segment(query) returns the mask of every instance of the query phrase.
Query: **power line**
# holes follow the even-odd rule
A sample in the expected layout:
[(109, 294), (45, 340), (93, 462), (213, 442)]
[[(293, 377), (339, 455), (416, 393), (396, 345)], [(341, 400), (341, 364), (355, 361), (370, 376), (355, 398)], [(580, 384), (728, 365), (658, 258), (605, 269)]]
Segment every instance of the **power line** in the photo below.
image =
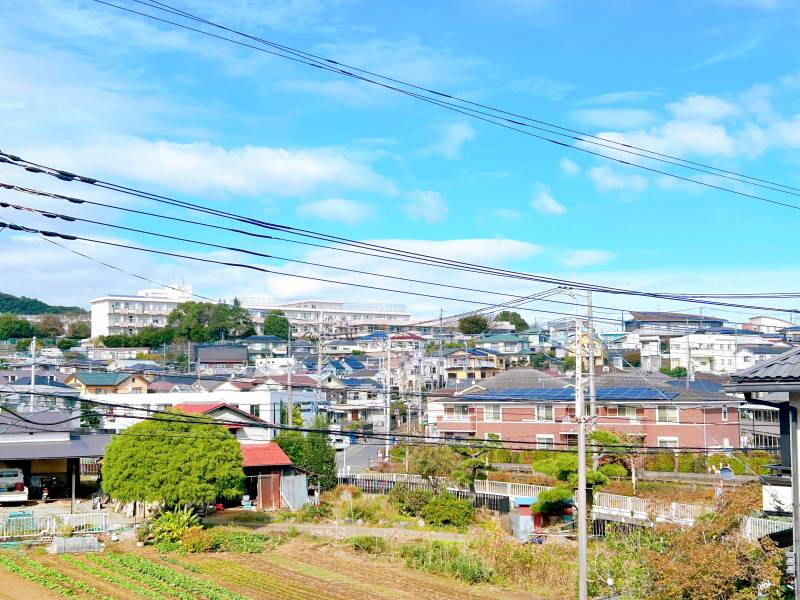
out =
[[(589, 144), (698, 172), (728, 179), (741, 183), (797, 196), (800, 189), (785, 185), (653, 151), (622, 142), (600, 137), (492, 107), (389, 77), (381, 75), (301, 51), (232, 29), (198, 17), (162, 2), (147, 3), (140, 0), (133, 0), (140, 4), (222, 29), (280, 50), (275, 51), (236, 40), (101, 0), (93, 1), (114, 8), (279, 57), (369, 83), (496, 125), (575, 150), (637, 168), (715, 189), (790, 208), (800, 210), (800, 206), (762, 197), (634, 163), (629, 162), (575, 145), (562, 142), (513, 127), (517, 125), (569, 139), (582, 144)], [(351, 72), (357, 71), (427, 93), (436, 94), (436, 98), (397, 87)], [(498, 115), (472, 108), (468, 105), (489, 109)], [(502, 115), (509, 115), (529, 122), (508, 118)], [(536, 126), (531, 123), (545, 124), (550, 128)], [(346, 66), (350, 71), (339, 68), (332, 65)], [(461, 105), (449, 100), (459, 101)]]
[[(75, 174), (27, 161), (15, 155), (0, 152), (0, 160), (29, 171), (72, 181), (76, 180), (123, 193), (179, 207), (211, 214), (273, 230), (363, 248), (372, 249), (397, 256), (434, 261), (430, 266), (470, 271), (510, 278), (535, 281), (602, 293), (660, 298), (682, 302), (777, 312), (800, 313), (798, 309), (788, 309), (724, 302), (702, 299), (703, 295), (697, 294), (692, 296), (654, 292), (648, 292), (576, 282), (563, 279), (494, 268), (417, 253), (397, 250), (392, 248), (330, 235), (285, 225), (265, 222), (260, 220), (183, 201)], [(28, 167), (17, 163), (26, 163)]]

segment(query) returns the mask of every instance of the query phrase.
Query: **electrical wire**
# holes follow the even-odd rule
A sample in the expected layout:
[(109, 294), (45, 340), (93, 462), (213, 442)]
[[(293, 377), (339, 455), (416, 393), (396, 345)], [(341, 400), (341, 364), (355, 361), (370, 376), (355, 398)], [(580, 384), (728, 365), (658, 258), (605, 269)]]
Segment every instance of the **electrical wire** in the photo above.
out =
[[(540, 282), (603, 293), (649, 297), (675, 300), (682, 302), (777, 312), (800, 313), (800, 310), (722, 302), (704, 299), (702, 294), (696, 294), (692, 297), (681, 294), (671, 294), (655, 292), (648, 292), (569, 281), (563, 279), (493, 268), (449, 259), (444, 259), (425, 254), (403, 251), (383, 246), (320, 233), (309, 230), (271, 223), (182, 201), (175, 200), (167, 197), (105, 182), (27, 161), (15, 155), (0, 152), (0, 161), (34, 172), (72, 181), (77, 180), (146, 199), (239, 221), (266, 228), (296, 235), (305, 236), (387, 253), (406, 258), (410, 255), (415, 259), (425, 259), (433, 262), (432, 266), (477, 272), (499, 276)], [(33, 165), (25, 168), (24, 164)]]
[[(708, 187), (799, 210), (800, 206), (761, 197), (695, 179), (621, 160), (617, 158), (532, 133), (513, 126), (517, 125), (573, 140), (582, 144), (589, 144), (702, 173), (708, 174), (746, 184), (800, 197), (798, 188), (753, 177), (644, 149), (628, 144), (550, 124), (555, 130), (537, 126), (532, 124), (545, 122), (520, 115), (514, 116), (531, 122), (524, 122), (502, 116), (514, 114), (454, 96), (349, 66), (350, 71), (331, 66), (343, 64), (268, 41), (200, 18), (160, 2), (150, 3), (134, 0), (140, 4), (226, 30), (292, 54), (293, 56), (236, 40), (101, 0), (93, 0), (97, 3), (256, 50), (272, 55), (376, 85), (444, 108), (462, 114), (543, 140), (626, 165)], [(356, 74), (351, 71), (365, 73), (415, 89), (436, 94), (436, 99)], [(490, 109), (501, 114), (493, 114), (458, 104), (442, 98), (457, 100), (466, 104)], [(581, 136), (572, 135), (563, 131), (573, 131)]]

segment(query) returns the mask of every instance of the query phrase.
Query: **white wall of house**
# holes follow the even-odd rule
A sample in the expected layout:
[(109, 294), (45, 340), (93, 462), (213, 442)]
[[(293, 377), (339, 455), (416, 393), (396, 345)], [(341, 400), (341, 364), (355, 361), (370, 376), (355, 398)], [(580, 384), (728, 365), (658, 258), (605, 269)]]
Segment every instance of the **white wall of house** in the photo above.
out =
[(691, 334), (670, 339), (670, 364), (671, 368), (680, 367), (689, 368), (689, 357), (690, 353), (692, 370), (702, 372), (730, 373), (753, 366), (756, 362), (765, 359), (766, 355), (760, 355), (755, 351), (741, 347), (756, 345), (768, 346), (773, 345), (770, 341), (756, 335), (712, 334)]

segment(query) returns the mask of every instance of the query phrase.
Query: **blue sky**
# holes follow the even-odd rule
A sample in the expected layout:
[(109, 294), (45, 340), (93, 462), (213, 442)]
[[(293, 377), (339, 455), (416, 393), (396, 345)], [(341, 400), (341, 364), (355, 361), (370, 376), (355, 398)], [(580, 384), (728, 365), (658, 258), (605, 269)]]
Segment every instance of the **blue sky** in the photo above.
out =
[[(715, 292), (796, 290), (798, 251), (791, 240), (796, 212), (662, 178), (542, 142), (353, 81), (141, 19), (89, 1), (5, 3), (7, 16), (0, 25), (0, 147), (35, 160), (282, 223), (459, 259), (607, 284), (658, 291)], [(290, 45), (484, 103), (668, 153), (800, 187), (800, 49), (798, 4), (773, 0), (578, 3), (541, 0), (474, 0), (466, 2), (392, 2), (288, 0), (263, 2), (192, 0), (178, 5), (196, 13)], [(463, 304), (368, 291), (162, 259), (78, 243), (79, 250), (163, 282), (185, 281), (207, 296), (339, 297), (350, 301), (400, 301), (422, 316), (469, 308)], [(5, 233), (0, 236), (7, 292), (38, 296), (53, 302), (86, 304), (92, 296), (133, 291), (145, 285), (29, 237)], [(256, 245), (234, 236), (214, 235), (213, 242), (245, 246), (276, 255), (518, 294), (537, 292), (541, 285), (412, 267), (287, 244)], [(18, 196), (20, 202), (153, 230), (209, 239), (206, 231)], [(93, 189), (28, 175), (4, 168), (1, 179), (137, 207), (153, 205)], [(459, 292), (378, 280), (272, 260), (258, 263), (276, 270), (451, 295)], [(244, 257), (93, 227), (69, 225), (70, 231), (241, 261)], [(620, 308), (687, 309), (684, 304), (611, 297), (596, 302)], [(18, 222), (36, 226), (43, 221), (16, 213)], [(471, 300), (502, 301), (503, 297), (471, 294)], [(721, 313), (738, 321), (747, 314)], [(794, 198), (765, 191), (778, 200)]]

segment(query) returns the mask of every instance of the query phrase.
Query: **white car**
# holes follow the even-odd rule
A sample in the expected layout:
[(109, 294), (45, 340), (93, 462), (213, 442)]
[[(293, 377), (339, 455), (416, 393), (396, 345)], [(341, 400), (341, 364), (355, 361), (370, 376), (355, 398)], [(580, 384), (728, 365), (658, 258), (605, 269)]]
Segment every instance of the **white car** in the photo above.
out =
[(333, 438), (331, 444), (334, 449), (338, 451), (341, 450), (345, 450), (350, 445), (350, 441), (348, 437), (337, 436)]
[(28, 500), (28, 489), (24, 484), (24, 475), (22, 469), (12, 468), (2, 468), (0, 471), (0, 502), (23, 502)]

